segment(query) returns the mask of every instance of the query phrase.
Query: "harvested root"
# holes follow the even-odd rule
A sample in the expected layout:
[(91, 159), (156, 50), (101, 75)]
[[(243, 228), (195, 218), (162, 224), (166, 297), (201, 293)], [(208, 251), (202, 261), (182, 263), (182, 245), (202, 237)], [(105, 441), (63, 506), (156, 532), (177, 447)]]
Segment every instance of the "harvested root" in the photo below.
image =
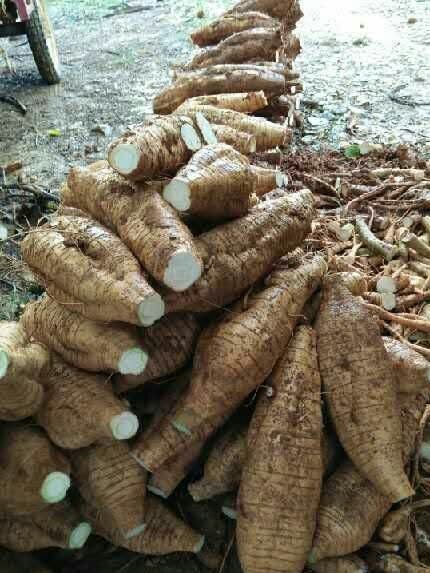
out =
[[(352, 463), (348, 460), (342, 464), (324, 484), (318, 513), (317, 526), (312, 550), (309, 560), (312, 564), (328, 557), (336, 557), (355, 552), (364, 546), (370, 541), (383, 517), (387, 514), (392, 504), (389, 498), (381, 494), (371, 482), (361, 475)], [(402, 444), (403, 462), (407, 463), (415, 448), (416, 437), (420, 427), (421, 418), (430, 397), (430, 391), (423, 391), (417, 394), (402, 394), (400, 400), (402, 428), (403, 433)]]
[(403, 273), (396, 277), (388, 276), (383, 276), (378, 279), (376, 285), (376, 291), (382, 294), (385, 293), (395, 293), (402, 290), (410, 285), (410, 277)]
[(263, 416), (256, 410), (258, 433), (243, 470), (239, 492), (237, 532), (238, 554), (245, 573), (268, 571), (298, 572), (304, 568), (312, 543), (322, 483), (323, 471), (321, 449), (322, 415), (320, 398), (321, 384), (318, 369), (315, 332), (309, 327), (301, 326), (297, 330), (285, 354), (279, 361), (270, 377), (274, 395), (267, 406), (263, 404)]
[(245, 30), (256, 28), (262, 28), (271, 29), (276, 28), (279, 24), (276, 19), (257, 11), (250, 11), (239, 14), (229, 15), (224, 15), (214, 22), (192, 33), (191, 36), (193, 43), (201, 47), (217, 44), (226, 38)]
[(30, 232), (21, 244), (23, 258), (36, 274), (44, 287), (59, 303), (67, 305), (70, 310), (80, 313), (90, 319), (112, 322), (118, 321), (147, 326), (151, 325), (164, 314), (164, 304), (161, 298), (147, 282), (136, 259), (120, 239), (111, 231), (87, 217), (82, 212), (82, 216), (57, 216), (41, 227)]
[(248, 288), (269, 272), (275, 262), (281, 257), (294, 249), (299, 245), (310, 230), (311, 222), (314, 212), (313, 196), (309, 191), (304, 190), (275, 199), (265, 201), (250, 210), (249, 214), (238, 220), (229, 222), (199, 236), (195, 242), (205, 262), (206, 271), (200, 280), (191, 288), (180, 296), (172, 293), (164, 296), (169, 313), (187, 310), (201, 312), (209, 311), (222, 307), (236, 299)]
[(425, 499), (407, 505), (388, 513), (384, 518), (378, 529), (378, 534), (381, 539), (388, 543), (401, 543), (405, 538), (408, 532), (410, 518), (413, 512), (430, 506), (430, 500)]
[(339, 557), (324, 559), (313, 564), (309, 567), (316, 573), (368, 573), (368, 567), (365, 561), (357, 555), (353, 554)]
[[(183, 450), (194, 440), (205, 440), (224, 422), (231, 413), (250, 392), (265, 380), (288, 343), (305, 302), (317, 288), (326, 269), (324, 259), (318, 256), (296, 269), (290, 269), (281, 263), (266, 282), (266, 288), (248, 299), (246, 309), (240, 313), (240, 306), (220, 322), (210, 325), (202, 334), (197, 347), (191, 384), (171, 413), (165, 417), (158, 432), (145, 439), (138, 439), (133, 448), (134, 457), (149, 471), (156, 471), (167, 459)], [(224, 380), (232, 380), (235, 384), (225, 385)], [(246, 345), (238, 343), (245, 339)], [(242, 365), (238, 371), (237, 364)]]
[(356, 223), (357, 231), (363, 244), (368, 248), (370, 252), (376, 255), (380, 255), (388, 261), (391, 261), (397, 253), (397, 247), (382, 241), (375, 236), (361, 217), (357, 217)]
[(240, 482), (242, 469), (247, 455), (246, 440), (247, 428), (239, 428), (235, 424), (226, 431), (215, 441), (204, 467), (204, 475), (200, 480), (193, 483), (188, 486), (188, 490), (194, 501), (199, 502), (233, 490), (238, 487)]
[(394, 373), (387, 356), (377, 323), (361, 302), (352, 296), (339, 276), (333, 275), (325, 281), (322, 301), (317, 323), (319, 361), (326, 399), (338, 437), (349, 456), (359, 469), (380, 491), (394, 502), (408, 497), (414, 493), (404, 472), (401, 451), (401, 430), (394, 378)]
[(389, 337), (383, 337), (385, 349), (393, 366), (397, 384), (397, 391), (404, 393), (415, 393), (420, 391), (429, 387), (430, 381), (430, 362), (417, 352), (412, 349), (401, 342)]
[(49, 504), (55, 504), (64, 499), (70, 486), (70, 464), (62, 452), (53, 446), (46, 435), (36, 427), (10, 424), (1, 427), (0, 440), (0, 480), (2, 484), (0, 491), (0, 513), (9, 516), (20, 516), (43, 510)]
[(216, 145), (206, 146), (196, 153), (193, 157), (164, 188), (163, 195), (164, 199), (178, 211), (211, 220), (219, 220), (239, 217), (248, 213), (254, 188), (255, 180), (248, 159), (229, 146), (221, 143)]
[(362, 548), (372, 537), (380, 521), (389, 510), (392, 504), (390, 499), (380, 494), (372, 484), (362, 476), (352, 463), (348, 460), (342, 464), (328, 479), (324, 484), (317, 519), (317, 527), (313, 544), (313, 548), (309, 556), (309, 561), (311, 565), (327, 558), (346, 555)]
[(368, 284), (366, 278), (362, 273), (358, 272), (345, 272), (347, 271), (338, 273), (339, 278), (345, 285), (353, 296), (364, 296), (368, 288)]
[(242, 31), (234, 34), (221, 41), (217, 46), (209, 48), (197, 54), (186, 68), (190, 70), (207, 67), (214, 65), (235, 63), (239, 64), (252, 61), (256, 59), (267, 61), (276, 61), (276, 54), (282, 43), (280, 30), (278, 26), (277, 28), (254, 28)]
[(158, 469), (155, 473), (151, 474), (147, 487), (147, 490), (165, 499), (167, 499), (181, 482), (187, 475), (191, 467), (199, 455), (204, 445), (204, 441), (197, 441), (189, 446), (186, 451), (182, 452), (178, 455), (170, 459)]
[(423, 566), (423, 567), (411, 564), (401, 557), (394, 554), (385, 554), (378, 557), (372, 564), (374, 568), (372, 570), (378, 573), (428, 573), (428, 567)]
[(128, 445), (124, 443), (106, 443), (89, 447), (72, 453), (71, 458), (73, 475), (82, 497), (92, 506), (101, 511), (105, 519), (128, 540), (140, 534), (145, 528), (145, 515), (146, 475), (143, 469), (131, 459)]
[(13, 421), (24, 419), (36, 412), (42, 403), (44, 393), (43, 388), (39, 383), (50, 367), (50, 357), (48, 351), (39, 344), (30, 342), (23, 328), (19, 323), (1, 321), (0, 326), (0, 420)]
[(125, 407), (123, 403), (114, 396), (111, 384), (104, 376), (88, 373), (68, 365), (57, 358), (49, 375), (44, 379), (45, 398), (36, 418), (38, 424), (42, 426), (56, 445), (66, 449), (77, 449), (86, 447), (98, 441), (107, 439), (122, 440), (130, 439), (136, 434), (139, 424), (137, 417)]
[(239, 93), (232, 93), (213, 95), (207, 95), (191, 98), (185, 101), (180, 108), (176, 109), (177, 113), (186, 108), (201, 105), (208, 105), (224, 109), (228, 109), (239, 112), (246, 113), (253, 113), (268, 106), (268, 101), (263, 91), (257, 91), (259, 92)]
[(149, 382), (174, 373), (183, 368), (192, 357), (200, 330), (199, 324), (191, 313), (177, 313), (161, 319), (155, 326), (139, 331), (142, 346), (148, 351), (148, 364), (143, 373), (139, 375), (115, 375), (114, 380), (115, 393), (122, 393)]
[(92, 321), (72, 312), (66, 307), (62, 306), (52, 299), (45, 295), (36, 302), (27, 305), (21, 321), (28, 335), (41, 342), (62, 356), (64, 360), (77, 367), (92, 371), (112, 371), (124, 374), (139, 374), (144, 371), (148, 360), (147, 354), (141, 347), (136, 327), (119, 323), (105, 324)]
[(405, 244), (409, 248), (413, 249), (417, 253), (423, 257), (430, 258), (430, 246), (427, 244), (413, 233), (409, 231), (401, 236), (401, 242)]
[(256, 179), (256, 195), (260, 197), (260, 196), (264, 195), (273, 190), (286, 187), (288, 183), (288, 177), (278, 170), (259, 167), (252, 165), (251, 169)]
[(211, 106), (190, 106), (182, 111), (193, 118), (200, 112), (210, 122), (216, 124), (227, 125), (237, 130), (255, 135), (257, 140), (257, 151), (265, 151), (276, 147), (285, 145), (291, 141), (292, 134), (291, 130), (282, 125), (276, 124), (265, 119), (256, 117), (225, 109), (221, 109)]
[(202, 142), (195, 127), (191, 121), (185, 117), (176, 116), (162, 117), (155, 116), (126, 133), (111, 144), (108, 150), (108, 161), (112, 168), (122, 175), (133, 181), (149, 179), (162, 173), (167, 174), (176, 170), (191, 157), (192, 153), (200, 149)]
[(179, 218), (177, 212), (160, 196), (156, 184), (135, 188), (124, 183), (108, 166), (106, 162), (98, 162), (85, 169), (74, 168), (68, 177), (68, 188), (63, 191), (63, 201), (68, 205), (85, 210), (98, 220), (114, 230), (147, 270), (159, 281), (175, 291), (185, 290), (199, 278), (202, 272), (202, 263), (196, 250), (191, 232)]
[(297, 0), (284, 0), (282, 3), (277, 0), (241, 0), (231, 8), (226, 14), (230, 14), (234, 15), (244, 13), (251, 11), (257, 11), (268, 15), (274, 18), (283, 19), (287, 18), (290, 14), (294, 4), (298, 4)]
[(241, 64), (236, 64), (237, 69), (229, 71), (219, 71), (212, 69), (210, 74), (207, 68), (202, 68), (198, 74), (190, 74), (181, 76), (170, 86), (166, 88), (154, 99), (153, 108), (155, 113), (166, 114), (171, 113), (187, 100), (197, 96), (256, 91), (262, 90), (267, 97), (284, 94), (286, 86), (286, 79), (283, 74), (264, 68), (252, 67), (238, 68)]
[(92, 531), (90, 524), (82, 519), (70, 503), (64, 501), (61, 503), (29, 516), (0, 518), (0, 545), (9, 549), (19, 552), (27, 552), (52, 547), (57, 547), (65, 549), (81, 549), (85, 544)]
[(379, 306), (389, 311), (390, 311), (396, 308), (397, 301), (396, 296), (392, 293), (365, 292), (363, 294), (363, 298), (372, 304)]
[(119, 531), (105, 517), (103, 513), (87, 504), (81, 504), (81, 512), (93, 526), (95, 533), (102, 536), (116, 546), (119, 546), (134, 552), (152, 555), (163, 555), (176, 552), (185, 552), (198, 553), (203, 547), (205, 538), (177, 517), (165, 506), (153, 496), (148, 496), (146, 500), (145, 520), (146, 526), (141, 533), (130, 539), (125, 539)]
[(256, 152), (257, 144), (257, 140), (255, 135), (240, 131), (237, 130), (226, 125), (217, 125), (213, 124), (212, 128), (219, 143), (224, 143), (231, 146), (240, 153), (246, 155)]

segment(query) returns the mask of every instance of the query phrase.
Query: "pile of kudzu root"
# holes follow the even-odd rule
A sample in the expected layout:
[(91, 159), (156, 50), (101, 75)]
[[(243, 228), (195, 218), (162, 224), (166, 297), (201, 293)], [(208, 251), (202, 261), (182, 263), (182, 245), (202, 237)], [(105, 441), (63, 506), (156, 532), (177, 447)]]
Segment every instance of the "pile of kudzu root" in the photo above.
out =
[[(141, 554), (195, 553), (206, 565), (219, 566), (211, 544), (171, 507), (176, 489), (185, 485), (195, 504), (215, 497), (224, 516), (236, 520), (237, 550), (244, 573), (275, 572), (298, 573), (307, 568), (317, 572), (414, 571), (419, 563), (418, 529), (411, 531), (411, 517), (427, 506), (425, 464), (430, 456), (425, 434), (426, 406), (430, 396), (430, 321), (425, 303), (430, 295), (430, 225), (425, 213), (429, 200), (429, 166), (401, 147), (389, 156), (377, 151), (353, 171), (346, 161), (319, 161), (307, 154), (284, 155), (296, 105), (283, 107), (293, 72), (284, 48), (296, 43), (290, 31), (300, 13), (297, 1), (244, 0), (216, 22), (192, 36), (198, 44), (222, 42), (195, 57), (189, 69), (153, 103), (158, 114), (133, 127), (109, 147), (108, 160), (72, 170), (62, 188), (59, 212), (28, 233), (21, 245), (23, 258), (47, 293), (26, 307), (18, 323), (0, 323), (0, 472), (0, 546), (20, 554), (48, 547), (82, 549), (92, 531), (117, 546)], [(241, 63), (261, 57), (238, 41), (254, 26), (260, 31), (280, 32), (281, 44), (265, 55), (269, 62)], [(285, 119), (281, 124), (251, 114), (269, 115), (276, 108)], [(282, 93), (273, 92), (268, 77), (283, 85)], [(5, 552), (5, 562), (16, 557)]]

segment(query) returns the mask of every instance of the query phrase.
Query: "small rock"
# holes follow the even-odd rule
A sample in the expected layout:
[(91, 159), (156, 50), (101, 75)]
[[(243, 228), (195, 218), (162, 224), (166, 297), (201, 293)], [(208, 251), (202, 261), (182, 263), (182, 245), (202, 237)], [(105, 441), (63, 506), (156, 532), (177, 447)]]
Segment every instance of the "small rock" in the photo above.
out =
[(102, 124), (98, 124), (91, 129), (91, 132), (97, 134), (105, 136), (110, 136), (112, 132), (112, 128), (110, 125)]
[(353, 40), (352, 44), (355, 46), (366, 46), (370, 43), (369, 42), (368, 38), (364, 37), (360, 37)]
[(203, 9), (201, 9), (197, 12), (196, 17), (200, 19), (201, 19), (205, 17), (205, 13)]
[(417, 18), (415, 17), (409, 17), (407, 23), (410, 24), (415, 24), (417, 22)]

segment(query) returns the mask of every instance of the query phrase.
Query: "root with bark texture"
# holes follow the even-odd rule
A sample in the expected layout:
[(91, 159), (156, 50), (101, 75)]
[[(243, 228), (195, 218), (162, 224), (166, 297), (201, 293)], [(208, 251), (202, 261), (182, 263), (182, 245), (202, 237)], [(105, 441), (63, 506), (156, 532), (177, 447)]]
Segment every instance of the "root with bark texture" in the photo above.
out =
[(237, 427), (237, 425), (232, 425), (217, 439), (213, 445), (204, 467), (204, 474), (202, 478), (188, 486), (188, 490), (194, 501), (199, 502), (236, 489), (240, 482), (242, 470), (247, 454), (246, 439), (247, 427)]
[(22, 317), (21, 322), (28, 334), (36, 340), (41, 342), (59, 354), (68, 362), (78, 368), (95, 371), (119, 372), (123, 374), (139, 374), (143, 372), (148, 360), (147, 354), (141, 347), (136, 327), (120, 323), (105, 324), (92, 321), (72, 312), (45, 295), (38, 301), (27, 305)]
[(201, 47), (216, 44), (236, 33), (253, 28), (264, 28), (271, 29), (276, 28), (279, 24), (277, 20), (260, 12), (254, 11), (250, 11), (239, 14), (231, 15), (224, 15), (212, 23), (192, 33), (191, 36), (193, 43)]
[(111, 231), (88, 217), (82, 212), (80, 216), (56, 216), (44, 225), (30, 232), (21, 244), (23, 258), (35, 272), (44, 287), (59, 303), (67, 305), (70, 310), (80, 313), (90, 319), (110, 322), (118, 321), (147, 326), (151, 325), (164, 314), (164, 304), (161, 298), (146, 281), (138, 262), (121, 240)]
[[(165, 417), (158, 432), (144, 439), (137, 439), (133, 449), (133, 454), (147, 470), (154, 471), (174, 454), (178, 453), (194, 440), (205, 440), (218, 428), (249, 393), (265, 380), (287, 344), (306, 301), (317, 288), (326, 269), (325, 261), (318, 256), (296, 269), (289, 269), (281, 262), (266, 283), (266, 288), (248, 299), (246, 310), (240, 313), (240, 303), (233, 308), (233, 312), (218, 323), (210, 325), (202, 334), (197, 347), (191, 384), (171, 413)], [(226, 386), (223, 380), (234, 380), (234, 384)], [(240, 343), (243, 338), (247, 341), (246, 346)], [(235, 367), (241, 363), (240, 371)], [(267, 340), (271, 341), (268, 348)]]
[(41, 345), (30, 341), (21, 324), (13, 322), (1, 321), (0, 326), (0, 420), (13, 421), (27, 418), (36, 412), (42, 403), (44, 392), (42, 386), (39, 382), (50, 368), (50, 356), (47, 350)]
[(311, 223), (314, 213), (313, 195), (307, 190), (273, 199), (268, 195), (244, 217), (219, 226), (199, 236), (195, 242), (205, 262), (206, 270), (200, 280), (187, 291), (179, 295), (174, 292), (164, 296), (169, 313), (184, 310), (203, 312), (209, 311), (222, 307), (236, 299), (252, 285), (269, 272), (275, 262), (281, 257), (294, 250), (303, 240), (310, 230)]
[(227, 109), (244, 113), (253, 113), (266, 107), (268, 104), (267, 98), (262, 90), (257, 92), (241, 93), (233, 93), (213, 95), (207, 95), (191, 98), (185, 101), (176, 111), (178, 113), (183, 109), (184, 109), (198, 105), (209, 105), (215, 107)]
[(133, 181), (152, 178), (152, 177), (173, 172), (191, 157), (192, 153), (201, 147), (201, 140), (193, 123), (185, 118), (177, 116), (173, 117), (159, 117), (155, 116), (126, 133), (120, 138), (111, 143), (108, 150), (108, 160), (113, 169), (122, 175)]
[(57, 357), (49, 374), (44, 380), (45, 396), (43, 403), (36, 416), (37, 423), (42, 426), (56, 445), (65, 449), (78, 449), (86, 447), (100, 440), (127, 440), (134, 436), (138, 430), (139, 424), (137, 417), (125, 407), (124, 403), (115, 397), (110, 382), (103, 376), (85, 372), (66, 364)]
[(263, 413), (259, 412), (259, 402), (254, 413), (257, 425), (256, 436), (249, 448), (249, 455), (242, 473), (238, 499), (237, 537), (238, 553), (243, 569), (248, 573), (284, 571), (290, 573), (300, 571), (304, 568), (312, 543), (323, 477), (323, 468), (321, 447), (322, 429), (322, 414), (320, 398), (321, 386), (316, 348), (316, 336), (311, 327), (301, 326), (297, 330), (285, 353), (280, 359), (269, 379), (274, 392), (273, 398), (263, 401)]
[(1, 458), (0, 478), (2, 485), (0, 489), (0, 514), (15, 516), (25, 515), (43, 510), (49, 504), (57, 503), (64, 499), (70, 486), (70, 464), (62, 452), (52, 445), (47, 436), (37, 427), (9, 424), (2, 427), (0, 436)]
[(257, 140), (257, 151), (266, 151), (276, 147), (285, 145), (291, 141), (292, 134), (291, 130), (282, 125), (274, 123), (264, 119), (251, 116), (230, 110), (216, 108), (212, 106), (190, 106), (182, 111), (194, 119), (197, 113), (201, 113), (208, 121), (214, 124), (226, 125), (239, 131), (246, 132), (255, 135)]
[(125, 539), (130, 539), (140, 534), (145, 528), (145, 520), (146, 472), (130, 457), (129, 446), (125, 443), (113, 443), (105, 442), (71, 453), (71, 459), (74, 478), (80, 493), (86, 502), (102, 512), (106, 520), (119, 530)]
[(80, 509), (85, 518), (93, 525), (95, 533), (100, 535), (116, 546), (120, 546), (132, 552), (155, 555), (163, 555), (176, 552), (185, 552), (198, 553), (204, 545), (204, 537), (195, 531), (175, 515), (154, 496), (148, 495), (146, 501), (145, 520), (146, 526), (143, 532), (127, 540), (104, 515), (103, 512), (99, 511), (88, 504), (81, 504)]
[(195, 154), (188, 164), (182, 168), (172, 180), (164, 187), (163, 198), (178, 211), (210, 220), (221, 220), (239, 217), (248, 213), (251, 203), (251, 197), (254, 191), (255, 180), (247, 158), (226, 144), (219, 144), (205, 147)]
[(191, 313), (177, 313), (165, 317), (152, 327), (140, 330), (139, 335), (142, 345), (148, 353), (148, 363), (144, 372), (139, 375), (115, 375), (114, 380), (115, 393), (122, 393), (149, 382), (175, 373), (185, 366), (192, 357), (200, 330), (199, 324)]
[[(338, 437), (350, 458), (360, 470), (380, 491), (394, 502), (407, 498), (413, 494), (413, 490), (403, 469), (401, 450), (401, 430), (393, 368), (388, 358), (377, 322), (362, 303), (349, 292), (341, 279), (337, 275), (333, 275), (324, 282), (323, 297), (317, 323), (319, 362), (326, 400)], [(352, 416), (355, 423), (350, 423)]]
[(215, 47), (208, 48), (195, 56), (191, 62), (186, 68), (190, 70), (221, 64), (242, 63), (253, 61), (254, 59), (272, 61), (276, 61), (276, 54), (282, 43), (280, 31), (279, 27), (274, 29), (266, 28), (254, 28), (239, 32), (230, 36), (222, 41)]
[(213, 131), (219, 143), (223, 143), (232, 146), (235, 150), (244, 155), (249, 155), (256, 152), (257, 146), (257, 140), (255, 135), (240, 131), (237, 130), (226, 125), (220, 125), (212, 124)]
[(64, 501), (60, 503), (29, 516), (13, 517), (1, 516), (0, 521), (0, 544), (5, 547), (18, 552), (28, 552), (53, 547), (65, 549), (80, 549), (84, 546), (92, 531), (91, 525), (83, 519), (69, 502)]
[(196, 249), (191, 231), (180, 219), (178, 214), (160, 195), (158, 185), (138, 186), (134, 188), (128, 185), (111, 170), (105, 162), (98, 162), (85, 169), (74, 168), (69, 175), (67, 188), (63, 189), (63, 200), (65, 204), (85, 210), (95, 218), (114, 230), (153, 277), (173, 290), (178, 291), (187, 290), (202, 274), (202, 262)]
[[(345, 555), (356, 551), (364, 546), (369, 542), (381, 520), (389, 510), (392, 504), (389, 498), (380, 493), (372, 483), (359, 473), (353, 464), (348, 460), (342, 464), (324, 484), (318, 513), (317, 526), (312, 550), (308, 562), (313, 563), (325, 558)], [(400, 395), (400, 403), (402, 427), (402, 448), (403, 462), (407, 463), (415, 448), (417, 433), (419, 432), (421, 419), (430, 395), (430, 391), (423, 391), (417, 394), (406, 394)]]
[(237, 64), (232, 71), (210, 69), (210, 74), (205, 67), (196, 74), (188, 74), (184, 77), (180, 77), (170, 86), (166, 88), (154, 99), (153, 106), (155, 113), (168, 114), (175, 110), (188, 99), (198, 96), (240, 92), (263, 91), (267, 97), (284, 94), (286, 87), (286, 80), (283, 74), (261, 67), (255, 67), (246, 66), (241, 70)]

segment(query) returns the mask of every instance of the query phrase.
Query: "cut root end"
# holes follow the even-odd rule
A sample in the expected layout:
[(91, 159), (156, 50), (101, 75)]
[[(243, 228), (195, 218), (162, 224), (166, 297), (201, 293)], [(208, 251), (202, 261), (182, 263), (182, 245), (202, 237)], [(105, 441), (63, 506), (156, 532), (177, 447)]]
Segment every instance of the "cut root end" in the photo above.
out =
[(69, 549), (81, 549), (86, 543), (92, 531), (92, 528), (90, 524), (86, 522), (82, 522), (73, 530), (70, 536), (69, 541)]
[(115, 439), (120, 440), (125, 440), (129, 439), (134, 436), (137, 432), (139, 427), (139, 422), (137, 417), (133, 413), (129, 412), (124, 412), (121, 414), (113, 417), (110, 422), (110, 427), (113, 435)]
[(138, 465), (148, 472), (152, 472), (151, 471), (144, 463), (141, 459), (134, 454), (132, 453), (130, 453), (130, 455)]
[(114, 147), (109, 154), (109, 162), (112, 168), (123, 175), (128, 175), (134, 171), (138, 167), (140, 156), (138, 149), (132, 143), (122, 143)]
[(191, 252), (177, 252), (170, 259), (164, 274), (164, 284), (176, 292), (181, 292), (192, 286), (200, 277), (202, 273), (202, 267), (200, 262)]
[(191, 205), (190, 192), (188, 182), (184, 181), (179, 178), (174, 178), (170, 183), (165, 186), (163, 193), (163, 198), (177, 210), (181, 212), (187, 212)]
[(140, 374), (145, 370), (148, 360), (148, 356), (142, 349), (138, 348), (133, 348), (123, 353), (118, 363), (118, 371), (122, 374), (131, 374), (136, 375)]
[(200, 138), (193, 126), (189, 124), (184, 124), (181, 128), (181, 136), (187, 148), (191, 151), (197, 151), (202, 148), (202, 143)]
[(44, 501), (50, 504), (58, 503), (64, 499), (71, 484), (70, 478), (68, 475), (61, 472), (52, 472), (45, 478), (40, 491), (41, 496)]
[(205, 536), (201, 536), (201, 537), (198, 543), (196, 543), (196, 544), (193, 551), (194, 553), (198, 553), (202, 550), (205, 543)]
[(9, 357), (7, 352), (3, 350), (0, 350), (0, 379), (4, 377), (6, 374), (8, 369), (9, 363)]
[(235, 520), (237, 520), (237, 510), (231, 507), (227, 506), (223, 506), (222, 509), (222, 513), (227, 517), (230, 519)]
[(195, 116), (197, 124), (199, 128), (204, 140), (206, 144), (211, 145), (217, 144), (218, 142), (217, 138), (209, 122), (206, 118), (201, 112), (197, 112)]
[(147, 490), (156, 495), (164, 499), (168, 499), (168, 495), (160, 489), (154, 486), (151, 486), (149, 483), (147, 486)]
[(386, 292), (381, 294), (382, 305), (385, 309), (389, 311), (393, 310), (396, 306), (396, 298), (395, 294)]
[(146, 523), (142, 523), (142, 524), (124, 533), (125, 540), (126, 539), (132, 539), (143, 533), (146, 527)]
[(152, 325), (160, 319), (165, 313), (165, 305), (163, 300), (159, 294), (156, 293), (146, 298), (139, 306), (138, 311), (138, 318), (141, 325), (147, 327)]
[(397, 288), (396, 281), (390, 276), (384, 276), (380, 278), (379, 278), (377, 282), (376, 287), (377, 292), (382, 293), (380, 294), (386, 293), (390, 293), (392, 294), (396, 292)]
[(192, 434), (192, 432), (182, 423), (180, 421), (174, 420), (172, 423), (173, 427), (181, 433), (191, 436)]

